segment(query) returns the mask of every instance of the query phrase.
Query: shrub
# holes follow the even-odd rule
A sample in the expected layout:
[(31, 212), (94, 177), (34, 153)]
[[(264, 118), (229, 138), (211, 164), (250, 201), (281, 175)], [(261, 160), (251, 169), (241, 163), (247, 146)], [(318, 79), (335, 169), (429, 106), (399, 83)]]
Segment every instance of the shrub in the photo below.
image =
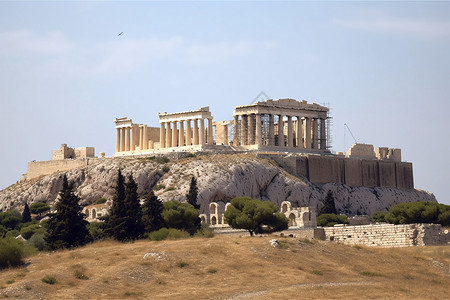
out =
[(189, 265), (187, 262), (181, 261), (177, 263), (177, 265), (179, 268), (183, 268)]
[(214, 237), (214, 233), (213, 232), (209, 227), (209, 225), (205, 223), (206, 224), (202, 224), (200, 228), (194, 235), (194, 236), (201, 237), (209, 238)]
[(45, 233), (39, 232), (36, 233), (32, 235), (30, 239), (27, 240), (27, 244), (28, 244), (34, 247), (40, 251), (44, 250), (46, 248), (46, 244), (44, 238)]
[(168, 187), (164, 190), (166, 191), (164, 192), (171, 191), (175, 190), (175, 187)]
[(348, 217), (344, 215), (328, 214), (322, 214), (317, 217), (317, 225), (319, 226), (326, 227), (330, 227), (335, 225), (336, 224), (347, 224), (349, 223), (347, 218)]
[(35, 202), (37, 203), (32, 203), (29, 207), (31, 213), (35, 214), (39, 214), (40, 217), (42, 213), (43, 213), (50, 210), (50, 206), (48, 204), (41, 202)]
[(162, 169), (162, 171), (166, 173), (170, 171), (170, 168), (168, 166), (164, 166)]
[(52, 285), (56, 283), (57, 281), (55, 277), (56, 276), (52, 276), (46, 275), (46, 276), (42, 278), (42, 282), (44, 282), (44, 283)]
[(149, 234), (149, 239), (155, 241), (159, 241), (167, 239), (183, 239), (188, 238), (190, 237), (189, 233), (185, 231), (172, 228), (161, 228), (160, 230), (154, 231)]
[(45, 232), (45, 228), (44, 228), (38, 224), (34, 224), (24, 227), (21, 228), (20, 233), (22, 236), (24, 238), (28, 240), (32, 236), (37, 232), (45, 233), (43, 232)]
[(22, 217), (20, 213), (16, 210), (13, 210), (9, 211), (0, 213), (0, 224), (9, 229), (14, 229), (22, 221)]
[(154, 190), (157, 191), (165, 188), (165, 185), (163, 184), (157, 184), (156, 186), (155, 184)]
[(100, 240), (106, 238), (107, 236), (104, 231), (105, 225), (105, 223), (101, 222), (91, 222), (88, 226), (89, 232), (93, 239), (96, 240)]
[(187, 203), (182, 203), (178, 201), (168, 201), (163, 203), (164, 210), (163, 208), (162, 216), (165, 222), (166, 226), (170, 228), (174, 228), (186, 231), (193, 235), (200, 227), (199, 216), (199, 211), (191, 205)]
[(0, 269), (17, 266), (23, 264), (24, 252), (24, 246), (22, 242), (13, 238), (5, 238), (0, 240)]
[(389, 212), (385, 212), (377, 211), (378, 212), (374, 212), (370, 217), (371, 221), (374, 222), (386, 222), (386, 220), (385, 218), (388, 213)]
[(20, 236), (20, 232), (17, 230), (11, 230), (7, 232), (5, 236), (5, 237), (10, 238), (14, 238), (18, 236), (19, 234)]
[(102, 204), (107, 202), (107, 199), (102, 197), (103, 198), (99, 198), (96, 202), (96, 204)]

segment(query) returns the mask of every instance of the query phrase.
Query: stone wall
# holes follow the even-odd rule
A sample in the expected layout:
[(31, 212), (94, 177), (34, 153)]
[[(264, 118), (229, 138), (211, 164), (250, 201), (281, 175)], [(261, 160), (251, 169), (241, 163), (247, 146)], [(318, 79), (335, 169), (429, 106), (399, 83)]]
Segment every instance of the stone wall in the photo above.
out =
[(436, 245), (446, 245), (450, 243), (450, 233), (442, 231), (440, 224), (404, 224), (400, 225), (386, 224), (373, 224), (369, 225), (353, 226), (341, 225), (323, 228), (326, 240), (339, 242), (344, 244), (389, 247), (402, 247), (413, 246)]
[(29, 162), (26, 177), (27, 181), (28, 180), (39, 177), (38, 176), (51, 174), (55, 172), (64, 171), (70, 170), (75, 168), (84, 167), (88, 165), (90, 159), (86, 158), (80, 158), (82, 159), (64, 160), (56, 160), (33, 162)]

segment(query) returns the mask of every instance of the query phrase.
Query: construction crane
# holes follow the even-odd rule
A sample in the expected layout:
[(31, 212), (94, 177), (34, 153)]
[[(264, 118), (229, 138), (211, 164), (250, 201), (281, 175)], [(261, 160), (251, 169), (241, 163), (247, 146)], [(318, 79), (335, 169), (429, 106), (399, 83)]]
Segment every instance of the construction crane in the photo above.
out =
[(346, 149), (346, 145), (345, 140), (346, 142), (345, 136), (346, 138), (345, 133), (346, 129), (345, 131), (346, 127), (347, 129), (351, 135), (354, 140), (355, 145), (357, 143), (358, 143), (352, 132), (349, 127), (345, 122), (344, 124), (344, 149)]

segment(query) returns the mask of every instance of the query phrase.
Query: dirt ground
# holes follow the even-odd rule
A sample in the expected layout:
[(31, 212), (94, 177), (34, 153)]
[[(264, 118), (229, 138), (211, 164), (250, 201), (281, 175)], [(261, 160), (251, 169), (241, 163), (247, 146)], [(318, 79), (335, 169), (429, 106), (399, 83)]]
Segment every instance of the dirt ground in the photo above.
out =
[[(290, 238), (272, 237), (244, 237), (217, 235), (212, 238), (196, 238), (155, 242), (145, 241), (124, 244), (113, 241), (101, 241), (81, 248), (40, 254), (27, 259), (24, 267), (0, 271), (0, 298), (19, 299), (297, 299), (304, 298), (327, 299), (378, 299), (382, 298), (399, 299), (448, 299), (450, 292), (450, 246), (396, 248), (380, 248), (357, 246), (348, 246), (329, 242)], [(274, 238), (278, 239), (280, 245), (273, 247), (269, 241)]]

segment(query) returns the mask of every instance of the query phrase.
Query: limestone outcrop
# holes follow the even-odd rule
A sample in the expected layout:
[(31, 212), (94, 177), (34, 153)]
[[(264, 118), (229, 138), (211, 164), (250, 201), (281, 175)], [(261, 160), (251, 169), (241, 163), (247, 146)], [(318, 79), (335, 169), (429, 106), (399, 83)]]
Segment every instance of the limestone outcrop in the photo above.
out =
[[(425, 191), (410, 189), (354, 187), (336, 183), (312, 184), (305, 178), (293, 176), (272, 160), (259, 158), (251, 154), (212, 154), (167, 161), (153, 157), (139, 158), (107, 158), (97, 159), (82, 168), (78, 168), (65, 172), (84, 205), (92, 204), (101, 197), (112, 198), (116, 181), (117, 171), (120, 168), (125, 176), (132, 175), (138, 185), (138, 193), (143, 194), (153, 189), (160, 200), (164, 201), (171, 200), (185, 201), (191, 177), (196, 176), (199, 190), (199, 201), (201, 205), (201, 212), (206, 212), (210, 202), (228, 202), (236, 196), (247, 196), (264, 200), (270, 200), (280, 206), (283, 201), (290, 201), (293, 207), (312, 206), (319, 210), (328, 190), (332, 191), (335, 198), (336, 206), (339, 212), (351, 215), (360, 214), (370, 214), (375, 211), (384, 210), (396, 203), (422, 201), (436, 201), (434, 195)], [(25, 202), (31, 203), (41, 201), (53, 204), (62, 186), (62, 173), (56, 173), (28, 181), (20, 182), (0, 192), (0, 210), (6, 210), (15, 207), (22, 208)]]

